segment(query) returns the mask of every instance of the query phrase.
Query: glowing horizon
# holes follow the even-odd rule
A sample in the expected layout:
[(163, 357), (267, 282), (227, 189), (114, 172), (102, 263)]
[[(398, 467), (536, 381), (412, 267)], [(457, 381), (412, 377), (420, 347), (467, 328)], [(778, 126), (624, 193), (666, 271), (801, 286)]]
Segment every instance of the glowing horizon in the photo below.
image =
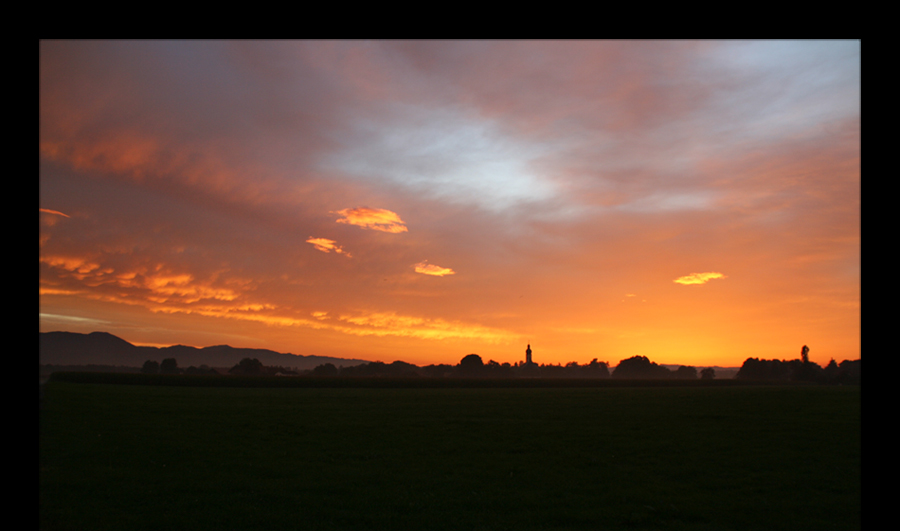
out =
[(860, 42), (845, 41), (42, 41), (40, 45), (39, 330), (106, 331), (135, 344), (227, 345), (360, 359), (454, 364), (471, 352), (501, 363), (521, 361), (530, 342), (536, 363), (610, 362), (642, 354), (658, 364), (738, 366), (748, 357), (794, 359), (805, 343), (818, 364), (860, 358)]

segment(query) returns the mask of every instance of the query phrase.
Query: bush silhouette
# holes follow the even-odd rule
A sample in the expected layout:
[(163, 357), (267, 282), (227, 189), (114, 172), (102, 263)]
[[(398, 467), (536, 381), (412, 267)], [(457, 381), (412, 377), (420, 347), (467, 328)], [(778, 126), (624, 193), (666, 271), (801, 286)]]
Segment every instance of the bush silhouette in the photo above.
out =
[(692, 366), (680, 366), (673, 375), (675, 379), (680, 379), (695, 380), (698, 378), (698, 374), (696, 368)]
[(485, 366), (482, 359), (478, 354), (470, 354), (462, 358), (458, 366), (459, 372), (462, 375), (471, 376), (480, 374)]
[(326, 363), (313, 368), (313, 376), (338, 376), (338, 369), (334, 364), (330, 363)]
[(236, 365), (229, 370), (229, 374), (257, 375), (263, 371), (263, 364), (257, 359), (244, 358)]
[(636, 356), (620, 361), (612, 374), (612, 378), (635, 379), (645, 379), (666, 378), (670, 376), (671, 372), (667, 369), (651, 361), (645, 356)]
[(159, 372), (162, 374), (178, 374), (180, 371), (177, 366), (177, 362), (175, 358), (167, 358), (162, 361), (159, 368)]

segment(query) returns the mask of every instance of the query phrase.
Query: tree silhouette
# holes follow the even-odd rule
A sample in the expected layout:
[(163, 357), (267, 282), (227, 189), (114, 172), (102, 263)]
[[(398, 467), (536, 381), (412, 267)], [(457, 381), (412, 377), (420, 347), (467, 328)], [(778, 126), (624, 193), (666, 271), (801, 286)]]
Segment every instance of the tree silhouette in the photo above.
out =
[(670, 376), (671, 372), (667, 369), (651, 361), (645, 356), (635, 356), (625, 360), (621, 360), (612, 373), (612, 378), (631, 378), (635, 379), (658, 378), (666, 378)]
[(180, 371), (177, 366), (177, 362), (175, 358), (167, 358), (162, 361), (159, 368), (161, 374), (178, 374)]
[(823, 370), (818, 364), (808, 361), (808, 356), (805, 361), (792, 360), (792, 367), (793, 369), (791, 379), (795, 381), (806, 381), (811, 382), (820, 380), (822, 376)]
[(715, 371), (712, 367), (707, 367), (700, 371), (700, 376), (702, 380), (711, 380), (715, 378)]
[(462, 358), (458, 366), (460, 374), (470, 376), (479, 375), (484, 367), (483, 359), (478, 354), (470, 354)]
[(436, 365), (432, 364), (425, 367), (423, 369), (424, 374), (429, 377), (443, 377), (447, 375), (452, 375), (454, 367), (451, 365), (446, 364), (442, 364)]
[(185, 374), (194, 375), (215, 375), (219, 373), (216, 370), (211, 368), (205, 364), (201, 364), (200, 367), (190, 366), (183, 370)]
[(610, 374), (608, 368), (608, 363), (604, 362), (598, 362), (597, 358), (594, 358), (589, 364), (583, 367), (583, 371), (587, 376), (592, 377), (609, 378)]
[(858, 360), (844, 360), (839, 364), (840, 372), (837, 379), (837, 383), (858, 385), (861, 384), (861, 360), (857, 359)]
[(260, 374), (263, 370), (263, 364), (257, 359), (244, 358), (236, 365), (229, 370), (229, 374), (234, 374), (255, 375)]
[(835, 360), (831, 358), (829, 363), (823, 370), (823, 377), (826, 382), (831, 383), (835, 383), (841, 371), (841, 370)]
[[(734, 379), (751, 380), (792, 381), (807, 381), (811, 382), (821, 380), (823, 370), (817, 363), (796, 359), (784, 361), (775, 359), (771, 360), (747, 358)], [(805, 350), (801, 351), (801, 356), (808, 352), (808, 348), (804, 346)]]
[(334, 364), (330, 363), (326, 363), (313, 368), (313, 376), (327, 376), (329, 377), (338, 375), (338, 369)]
[(145, 374), (158, 374), (160, 370), (160, 366), (158, 362), (150, 360), (146, 360), (142, 368), (141, 372)]
[(490, 360), (483, 368), (485, 375), (494, 378), (501, 378), (510, 377), (512, 374), (512, 369), (510, 363), (505, 363), (501, 364), (493, 360)]
[(696, 368), (692, 366), (680, 366), (675, 372), (673, 376), (677, 379), (681, 379), (696, 380), (698, 376)]

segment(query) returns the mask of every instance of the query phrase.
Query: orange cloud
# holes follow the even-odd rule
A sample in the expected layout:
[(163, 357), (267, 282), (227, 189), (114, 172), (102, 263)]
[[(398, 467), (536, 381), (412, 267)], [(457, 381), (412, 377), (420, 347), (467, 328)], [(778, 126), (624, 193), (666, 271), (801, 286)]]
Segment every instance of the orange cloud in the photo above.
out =
[[(210, 280), (199, 280), (187, 273), (174, 273), (166, 271), (161, 265), (156, 267), (154, 271), (147, 271), (145, 267), (130, 271), (117, 271), (111, 267), (102, 265), (86, 258), (69, 256), (44, 256), (38, 260), (54, 270), (58, 279), (67, 278), (77, 280), (81, 287), (98, 288), (109, 288), (97, 293), (98, 297), (115, 302), (156, 304), (169, 303), (191, 304), (203, 300), (232, 301), (238, 298), (238, 293), (228, 288), (215, 286)], [(42, 279), (46, 289), (58, 289), (45, 284), (52, 279)], [(71, 288), (66, 288), (70, 291), (78, 291)]]
[(699, 285), (704, 284), (713, 279), (727, 278), (722, 273), (714, 272), (705, 272), (703, 273), (695, 273), (677, 278), (673, 282), (685, 285)]
[(354, 316), (341, 315), (339, 319), (354, 326), (334, 326), (333, 329), (343, 333), (361, 336), (374, 336), (378, 337), (391, 336), (438, 340), (447, 339), (474, 339), (492, 343), (505, 343), (519, 338), (518, 336), (508, 331), (486, 327), (481, 325), (447, 321), (442, 319), (432, 319), (410, 316), (398, 315), (392, 312), (374, 312), (362, 315)]
[(69, 218), (70, 216), (58, 211), (47, 209), (39, 208), (39, 212), (40, 212), (57, 215)]
[(442, 276), (456, 274), (451, 268), (445, 268), (431, 264), (427, 264), (427, 261), (423, 261), (414, 265), (415, 271), (418, 273), (435, 276)]
[(344, 216), (336, 222), (359, 226), (365, 228), (386, 232), (393, 233), (407, 232), (408, 230), (405, 224), (396, 213), (385, 209), (374, 209), (366, 207), (360, 207), (351, 209), (345, 209), (331, 213)]
[(63, 161), (78, 169), (109, 171), (125, 174), (130, 173), (139, 178), (143, 178), (148, 171), (159, 163), (162, 148), (158, 140), (132, 131), (120, 130), (101, 139), (91, 142), (83, 140), (67, 139), (61, 141), (51, 140), (42, 140), (39, 147), (42, 155), (48, 159)]
[(213, 287), (201, 282), (197, 282), (191, 274), (153, 274), (145, 276), (144, 287), (151, 289), (151, 294), (147, 295), (147, 299), (159, 303), (167, 302), (173, 298), (184, 304), (194, 303), (201, 300), (212, 299), (224, 301), (233, 301), (239, 296), (231, 289)]
[(39, 295), (76, 295), (82, 292), (75, 290), (61, 289), (39, 286)]
[(156, 313), (181, 314), (194, 314), (206, 316), (264, 323), (268, 325), (284, 327), (300, 327), (321, 330), (329, 330), (353, 336), (366, 337), (401, 337), (431, 340), (476, 340), (494, 344), (508, 343), (520, 339), (517, 335), (509, 331), (478, 325), (440, 319), (433, 319), (402, 315), (391, 312), (376, 312), (353, 316), (341, 315), (336, 320), (345, 324), (326, 322), (326, 312), (313, 312), (314, 320), (293, 317), (279, 314), (284, 308), (277, 308), (271, 305), (195, 305), (191, 306), (158, 306), (150, 309)]
[(351, 257), (350, 253), (343, 250), (341, 246), (337, 245), (334, 240), (323, 238), (314, 238), (310, 237), (306, 242), (311, 244), (318, 250), (327, 253), (333, 251), (338, 254), (344, 254), (348, 257)]
[(83, 281), (86, 279), (95, 279), (112, 272), (112, 270), (107, 268), (101, 269), (100, 264), (81, 257), (65, 256), (47, 256), (45, 257), (39, 257), (39, 262), (43, 262), (51, 267), (65, 271), (74, 278)]

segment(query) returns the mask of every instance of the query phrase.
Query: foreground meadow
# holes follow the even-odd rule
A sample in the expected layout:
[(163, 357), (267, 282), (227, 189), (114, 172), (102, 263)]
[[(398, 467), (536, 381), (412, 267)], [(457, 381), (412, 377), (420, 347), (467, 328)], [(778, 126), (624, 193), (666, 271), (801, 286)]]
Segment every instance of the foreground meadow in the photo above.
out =
[(860, 387), (791, 386), (553, 389), (254, 389), (136, 386), (49, 382), (40, 413), (40, 529), (68, 529), (663, 529), (696, 530), (859, 529), (861, 496)]

